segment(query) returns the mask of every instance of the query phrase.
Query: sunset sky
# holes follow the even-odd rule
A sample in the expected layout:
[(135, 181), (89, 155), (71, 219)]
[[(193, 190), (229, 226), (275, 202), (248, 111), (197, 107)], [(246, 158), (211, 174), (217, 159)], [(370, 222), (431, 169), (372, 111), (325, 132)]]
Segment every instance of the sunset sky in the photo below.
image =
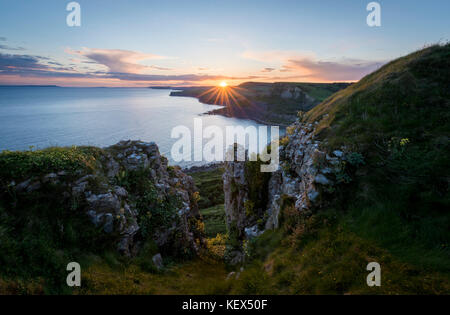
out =
[(225, 81), (232, 85), (247, 81), (290, 81), (313, 82), (356, 81), (388, 61), (430, 44), (450, 40), (450, 1), (387, 0), (381, 1), (382, 27), (369, 27), (366, 23), (368, 0), (315, 1), (213, 0), (150, 1), (146, 0), (121, 1), (101, 0), (78, 0), (81, 7), (81, 27), (68, 27), (66, 5), (71, 1), (59, 0), (0, 0), (0, 84), (51, 84), (65, 86), (139, 86), (162, 85), (211, 85)]

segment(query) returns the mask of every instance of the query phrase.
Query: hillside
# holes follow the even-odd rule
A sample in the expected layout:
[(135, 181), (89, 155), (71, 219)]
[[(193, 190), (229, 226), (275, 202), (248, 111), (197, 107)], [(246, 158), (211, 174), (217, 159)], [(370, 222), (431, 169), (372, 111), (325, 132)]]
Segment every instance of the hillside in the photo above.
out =
[(346, 83), (292, 83), (286, 82), (270, 83), (247, 82), (235, 87), (228, 87), (224, 88), (216, 87), (194, 87), (182, 88), (181, 91), (175, 91), (171, 92), (171, 96), (182, 96), (197, 97), (199, 101), (207, 104), (222, 105), (227, 107), (211, 111), (210, 114), (215, 114), (233, 117), (251, 119), (262, 123), (287, 125), (295, 121), (299, 111), (306, 111), (312, 108), (334, 93), (350, 85)]
[[(249, 266), (229, 292), (250, 293), (345, 293), (450, 293), (450, 264), (449, 162), (450, 45), (433, 46), (396, 60), (344, 90), (338, 92), (302, 116), (301, 120), (289, 127), (287, 137), (281, 140), (281, 169), (267, 177), (260, 175), (256, 162), (232, 162), (225, 165), (225, 199), (228, 227), (234, 231), (233, 258)], [(382, 286), (370, 288), (365, 284), (366, 266), (371, 261), (380, 262), (384, 274)]]

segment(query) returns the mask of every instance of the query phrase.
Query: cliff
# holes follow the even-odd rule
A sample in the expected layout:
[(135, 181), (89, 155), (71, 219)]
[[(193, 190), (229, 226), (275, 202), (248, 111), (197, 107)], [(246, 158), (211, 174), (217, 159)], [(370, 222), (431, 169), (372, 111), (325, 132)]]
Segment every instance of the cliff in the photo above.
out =
[[(356, 167), (363, 163), (362, 156), (354, 152), (345, 152), (337, 150), (329, 154), (324, 150), (320, 148), (321, 142), (314, 137), (315, 124), (304, 124), (297, 122), (289, 127), (288, 135), (283, 139), (280, 148), (280, 167), (276, 172), (268, 174), (259, 173), (260, 162), (241, 161), (225, 162), (224, 176), (225, 209), (227, 216), (227, 224), (229, 228), (237, 228), (239, 239), (250, 238), (260, 235), (264, 230), (279, 228), (281, 210), (288, 204), (292, 204), (295, 210), (302, 214), (309, 214), (316, 209), (322, 207), (324, 202), (321, 194), (341, 182), (339, 176), (345, 172), (349, 171), (349, 167)], [(249, 191), (255, 191), (251, 195)]]
[[(261, 162), (230, 162), (225, 164), (224, 182), (225, 208), (231, 240), (228, 245), (229, 263), (246, 265), (250, 268), (242, 276), (246, 278), (236, 285), (240, 290), (245, 289), (243, 282), (255, 285), (247, 294), (268, 292), (267, 288), (285, 293), (350, 292), (426, 292), (434, 285), (437, 292), (446, 292), (449, 287), (448, 268), (450, 257), (447, 245), (450, 238), (449, 189), (448, 184), (449, 128), (450, 44), (433, 46), (395, 60), (358, 82), (335, 94), (305, 113), (300, 114), (298, 121), (288, 127), (286, 138), (280, 140), (280, 169), (267, 177), (254, 166)], [(363, 269), (371, 261), (378, 261), (388, 276), (383, 288), (368, 289), (363, 281)]]
[[(39, 151), (13, 152), (4, 151), (0, 155), (0, 210), (1, 224), (0, 260), (4, 277), (23, 277), (32, 272), (34, 277), (54, 278), (64, 272), (66, 262), (82, 260), (91, 253), (99, 254), (114, 250), (126, 257), (142, 256), (151, 260), (154, 255), (161, 253), (164, 258), (168, 257), (185, 259), (196, 255), (203, 243), (203, 233), (197, 205), (196, 190), (192, 178), (186, 175), (177, 167), (168, 167), (166, 158), (160, 155), (157, 144), (137, 141), (124, 141), (104, 149), (92, 147), (52, 148)], [(156, 268), (160, 264), (155, 257)]]
[(175, 91), (171, 92), (170, 96), (180, 96), (197, 97), (201, 103), (226, 106), (224, 108), (211, 111), (210, 114), (215, 114), (227, 116), (254, 120), (262, 123), (286, 125), (295, 121), (298, 111), (307, 111), (315, 106), (325, 99), (341, 89), (345, 88), (350, 84), (344, 83), (290, 83), (286, 82), (272, 83), (267, 83), (247, 82), (235, 87), (219, 88), (221, 87), (191, 87), (183, 88), (179, 91)]

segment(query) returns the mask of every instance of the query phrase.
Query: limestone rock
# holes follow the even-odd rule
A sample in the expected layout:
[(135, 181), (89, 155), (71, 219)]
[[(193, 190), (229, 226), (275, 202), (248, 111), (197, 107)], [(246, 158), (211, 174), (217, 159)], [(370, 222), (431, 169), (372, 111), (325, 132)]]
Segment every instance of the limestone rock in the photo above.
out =
[(152, 257), (152, 261), (154, 265), (155, 265), (157, 269), (162, 269), (163, 267), (163, 260), (161, 254), (157, 253), (159, 254), (157, 254)]
[(167, 159), (160, 155), (158, 147), (155, 143), (127, 140), (101, 150), (98, 157), (97, 162), (89, 172), (82, 168), (74, 170), (57, 170), (39, 177), (32, 177), (18, 184), (10, 185), (17, 192), (19, 197), (30, 192), (38, 192), (41, 188), (54, 189), (56, 184), (57, 192), (63, 200), (67, 200), (67, 207), (77, 207), (75, 214), (87, 217), (94, 226), (98, 228), (111, 243), (116, 245), (117, 250), (124, 255), (131, 256), (136, 254), (143, 239), (142, 228), (138, 222), (143, 222), (140, 217), (152, 211), (151, 204), (145, 204), (150, 208), (144, 213), (143, 208), (138, 209), (136, 200), (140, 200), (141, 196), (136, 191), (129, 191), (119, 183), (126, 177), (136, 171), (141, 172), (148, 177), (149, 187), (155, 195), (154, 202), (163, 203), (170, 199), (177, 199), (170, 206), (170, 211), (167, 218), (169, 222), (163, 226), (152, 227), (152, 231), (146, 231), (146, 237), (150, 237), (160, 248), (162, 253), (167, 252), (173, 253), (177, 251), (181, 254), (187, 250), (195, 254), (203, 243), (203, 235), (195, 221), (201, 219), (194, 195), (196, 190), (193, 178), (183, 173), (179, 167), (175, 167), (169, 172)]
[[(322, 201), (320, 197), (322, 190), (321, 186), (335, 185), (331, 179), (343, 156), (343, 151), (335, 150), (332, 157), (320, 150), (320, 143), (314, 136), (315, 124), (305, 125), (299, 122), (290, 126), (287, 144), (280, 148), (280, 162), (281, 166), (278, 171), (271, 174), (266, 191), (261, 193), (268, 195), (268, 202), (263, 215), (259, 220), (265, 220), (265, 229), (275, 229), (279, 227), (279, 218), (281, 209), (286, 201), (292, 204), (299, 213), (307, 211), (320, 206)], [(245, 202), (248, 198), (248, 193), (251, 183), (247, 183), (245, 176), (245, 163), (235, 161), (225, 163), (224, 181), (225, 205), (228, 227), (233, 222), (239, 231), (243, 230), (246, 238), (254, 237), (264, 231), (257, 231), (245, 215)], [(284, 92), (285, 97), (292, 97), (295, 91)], [(234, 256), (233, 259), (239, 260)]]

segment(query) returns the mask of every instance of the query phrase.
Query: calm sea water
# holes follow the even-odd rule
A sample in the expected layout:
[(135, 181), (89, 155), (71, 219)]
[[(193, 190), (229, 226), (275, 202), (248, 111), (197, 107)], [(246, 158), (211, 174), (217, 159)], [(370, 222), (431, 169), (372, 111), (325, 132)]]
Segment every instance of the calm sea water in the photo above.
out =
[(169, 163), (184, 166), (201, 165), (203, 162), (184, 162), (176, 163), (171, 159), (170, 150), (177, 139), (171, 139), (172, 128), (179, 125), (185, 125), (193, 131), (194, 118), (202, 117), (204, 127), (214, 125), (221, 127), (225, 134), (225, 126), (238, 125), (245, 127), (252, 125), (260, 126), (253, 121), (230, 118), (214, 115), (201, 115), (206, 112), (219, 107), (200, 103), (196, 98), (169, 97), (170, 90), (156, 90), (145, 88), (67, 88), (45, 87), (0, 87), (0, 150), (27, 150), (32, 146), (39, 148), (54, 146), (91, 145), (103, 147), (111, 145), (123, 140), (134, 140), (153, 141), (157, 143), (162, 154), (169, 158)]

